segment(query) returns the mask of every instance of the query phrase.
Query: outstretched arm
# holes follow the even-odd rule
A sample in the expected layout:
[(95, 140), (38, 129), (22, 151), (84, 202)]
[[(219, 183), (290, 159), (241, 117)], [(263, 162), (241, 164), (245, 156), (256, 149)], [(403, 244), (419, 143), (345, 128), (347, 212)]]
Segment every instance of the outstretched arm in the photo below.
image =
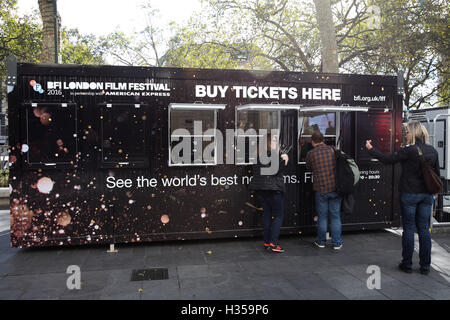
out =
[(367, 140), (366, 143), (366, 147), (368, 150), (370, 155), (375, 158), (381, 161), (381, 162), (389, 164), (389, 163), (393, 163), (406, 160), (408, 157), (407, 152), (405, 148), (401, 148), (399, 151), (389, 154), (384, 154), (382, 153), (371, 145), (371, 140)]

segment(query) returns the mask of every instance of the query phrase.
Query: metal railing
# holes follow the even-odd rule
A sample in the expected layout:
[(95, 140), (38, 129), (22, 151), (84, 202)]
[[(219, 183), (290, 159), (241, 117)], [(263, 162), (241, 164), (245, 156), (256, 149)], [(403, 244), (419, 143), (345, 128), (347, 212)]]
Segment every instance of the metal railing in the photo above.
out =
[[(431, 224), (432, 227), (445, 226), (450, 226), (450, 196), (449, 181), (444, 179), (444, 192), (438, 195), (434, 207)], [(437, 148), (436, 133), (436, 125), (438, 118), (444, 117), (445, 118), (450, 119), (450, 114), (439, 114), (434, 117), (432, 124), (432, 131), (430, 135), (431, 144), (435, 149)], [(444, 144), (443, 148), (445, 153), (446, 148), (450, 146)], [(446, 141), (446, 139), (443, 140)]]
[[(443, 193), (438, 194), (433, 204), (431, 217), (430, 218), (430, 227), (450, 226), (450, 190), (449, 181), (443, 178), (444, 185), (444, 189)], [(450, 115), (448, 114), (441, 114), (435, 115), (433, 119), (429, 118), (426, 112), (420, 114), (416, 116), (412, 115), (410, 120), (414, 120), (426, 123), (426, 127), (429, 132), (430, 142), (432, 146), (436, 149), (437, 148), (436, 133), (436, 124), (438, 119), (443, 117), (449, 119)], [(449, 145), (443, 145), (444, 151)]]
[(430, 226), (432, 227), (446, 226), (450, 226), (450, 198), (449, 181), (444, 181), (444, 192), (439, 194), (434, 202), (432, 213)]

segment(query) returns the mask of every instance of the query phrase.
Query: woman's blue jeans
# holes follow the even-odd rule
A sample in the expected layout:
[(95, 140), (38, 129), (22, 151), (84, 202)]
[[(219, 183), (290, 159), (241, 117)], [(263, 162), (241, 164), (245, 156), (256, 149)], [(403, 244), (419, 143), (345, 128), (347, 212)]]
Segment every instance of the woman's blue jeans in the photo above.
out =
[(258, 200), (263, 208), (263, 219), (264, 241), (266, 243), (272, 243), (277, 246), (283, 220), (284, 210), (284, 201), (282, 192), (274, 191), (268, 191), (264, 190), (262, 191), (257, 191), (256, 194)]
[(430, 222), (433, 199), (433, 195), (423, 193), (419, 194), (405, 193), (400, 193), (400, 200), (402, 215), (403, 234), (402, 235), (402, 258), (403, 256), (402, 265), (407, 268), (412, 268), (412, 260), (414, 249), (414, 232), (416, 227), (419, 238), (419, 256), (421, 269), (429, 270), (431, 262), (431, 245)]
[(316, 210), (318, 217), (318, 221), (317, 242), (321, 245), (326, 245), (326, 236), (328, 221), (328, 214), (330, 218), (330, 232), (332, 240), (333, 245), (338, 247), (343, 243), (341, 238), (342, 228), (340, 213), (341, 202), (342, 198), (335, 192), (326, 193), (322, 193), (315, 191), (315, 200)]

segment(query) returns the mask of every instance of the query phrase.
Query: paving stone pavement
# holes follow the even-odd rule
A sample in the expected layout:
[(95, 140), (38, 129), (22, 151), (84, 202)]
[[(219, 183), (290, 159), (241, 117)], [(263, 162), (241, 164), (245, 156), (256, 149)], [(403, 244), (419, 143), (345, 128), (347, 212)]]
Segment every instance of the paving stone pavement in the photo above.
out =
[(9, 209), (5, 210), (0, 209), (0, 233), (4, 233), (5, 231), (9, 230), (10, 226), (10, 211)]
[[(344, 247), (336, 253), (329, 244), (325, 249), (315, 248), (312, 244), (314, 236), (284, 236), (279, 241), (286, 251), (282, 254), (265, 252), (261, 239), (257, 238), (148, 243), (144, 244), (116, 245), (117, 253), (107, 253), (108, 246), (98, 246), (19, 249), (9, 247), (9, 234), (0, 233), (0, 299), (64, 299), (197, 300), (238, 300), (242, 299), (261, 300), (314, 300), (319, 299), (384, 300), (397, 299), (450, 300), (450, 234), (433, 234), (432, 272), (427, 276), (418, 273), (418, 254), (414, 256), (414, 273), (406, 274), (396, 269), (401, 257), (401, 238), (398, 231), (381, 231), (343, 233)], [(132, 270), (146, 268), (168, 268), (169, 279), (161, 280), (131, 281)], [(81, 289), (68, 290), (66, 282), (70, 275), (66, 273), (68, 265), (78, 265), (81, 271)], [(371, 290), (366, 286), (369, 275), (366, 268), (371, 265), (379, 266), (381, 273), (381, 288)]]

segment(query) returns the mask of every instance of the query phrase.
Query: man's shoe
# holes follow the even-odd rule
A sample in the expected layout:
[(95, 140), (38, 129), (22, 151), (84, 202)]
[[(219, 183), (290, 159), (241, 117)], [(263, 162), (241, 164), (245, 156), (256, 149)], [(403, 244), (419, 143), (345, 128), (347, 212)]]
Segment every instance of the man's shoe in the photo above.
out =
[(314, 241), (314, 245), (319, 248), (325, 248), (325, 245), (322, 245), (320, 244), (316, 241)]
[(273, 251), (272, 252), (282, 253), (284, 252), (284, 248), (283, 250), (279, 245), (274, 246), (276, 245), (271, 244), (271, 248), (269, 250)]
[(333, 246), (333, 249), (336, 250), (340, 250), (341, 249), (343, 245), (342, 244), (338, 246)]
[(405, 267), (401, 262), (398, 267), (399, 267), (399, 269), (406, 273), (412, 273), (412, 268), (409, 268)]
[(423, 275), (427, 275), (431, 272), (429, 271), (431, 270), (427, 269), (420, 268), (420, 273)]
[(273, 246), (269, 243), (264, 243), (264, 249), (268, 250), (269, 249)]

